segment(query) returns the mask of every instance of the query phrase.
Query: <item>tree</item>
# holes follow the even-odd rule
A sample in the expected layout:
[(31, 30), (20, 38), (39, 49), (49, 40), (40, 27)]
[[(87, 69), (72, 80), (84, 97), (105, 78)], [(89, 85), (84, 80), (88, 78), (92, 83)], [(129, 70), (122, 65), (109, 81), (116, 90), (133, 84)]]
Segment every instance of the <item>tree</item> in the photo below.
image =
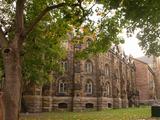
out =
[(137, 36), (140, 41), (139, 40), (139, 44), (146, 53), (147, 55), (151, 55), (160, 56), (160, 35), (159, 37), (160, 29), (159, 25), (160, 23), (160, 2), (157, 0), (124, 0), (120, 1), (118, 0), (110, 2), (110, 4), (113, 8), (118, 9), (119, 7), (124, 14), (125, 19), (129, 22), (125, 25), (127, 25), (128, 33), (131, 34), (136, 30), (138, 29), (139, 32)]
[[(1, 1), (1, 11), (0, 11), (2, 15), (1, 17), (0, 30), (0, 43), (2, 56), (3, 60), (5, 77), (4, 94), (5, 116), (5, 120), (18, 120), (19, 118), (19, 110), (21, 98), (22, 73), (21, 62), (21, 54), (27, 38), (33, 29), (44, 17), (49, 11), (54, 10), (52, 14), (50, 13), (53, 19), (49, 18), (53, 23), (57, 23), (58, 17), (61, 16), (66, 17), (70, 17), (75, 16), (77, 20), (81, 18), (84, 14), (84, 10), (82, 7), (82, 2), (80, 1), (47, 1), (38, 1), (34, 0), (30, 1), (21, 0), (13, 1), (15, 0), (8, 1)], [(73, 15), (77, 12), (78, 12), (78, 16)], [(75, 10), (73, 11), (71, 13), (71, 10)], [(47, 21), (46, 24), (48, 24)]]
[[(51, 82), (49, 81), (48, 81), (48, 77), (51, 71), (56, 71), (57, 73), (62, 72), (59, 68), (60, 68), (59, 61), (62, 61), (66, 56), (66, 52), (64, 44), (68, 38), (66, 33), (68, 29), (63, 29), (63, 27), (59, 27), (66, 24), (67, 23), (63, 22), (61, 18), (59, 18), (58, 22), (54, 23), (50, 23), (53, 25), (47, 25), (45, 24), (49, 21), (43, 19), (43, 23), (39, 23), (36, 27), (28, 37), (24, 43), (24, 46), (21, 53), (22, 65), (23, 82), (23, 86), (25, 86), (28, 84), (32, 83), (40, 85), (44, 84), (47, 82)], [(48, 18), (49, 16), (45, 17)]]
[[(57, 0), (47, 0), (43, 1), (33, 0), (28, 1), (22, 0), (8, 0), (4, 1), (0, 1), (0, 10), (1, 14), (0, 29), (0, 41), (1, 53), (3, 61), (5, 78), (4, 93), (4, 98), (3, 98), (5, 109), (5, 120), (18, 120), (19, 118), (20, 103), (21, 99), (22, 79), (23, 74), (23, 80), (29, 78), (35, 80), (38, 75), (39, 77), (42, 70), (44, 77), (46, 73), (44, 69), (48, 72), (57, 64), (56, 61), (60, 58), (58, 57), (62, 50), (60, 46), (61, 42), (58, 42), (73, 28), (75, 28), (75, 33), (79, 31), (79, 26), (82, 24), (83, 27), (89, 29), (90, 32), (96, 33), (96, 41), (92, 44), (90, 48), (86, 49), (81, 55), (85, 55), (89, 53), (102, 52), (106, 51), (113, 42), (117, 44), (122, 41), (116, 37), (120, 33), (125, 22), (122, 12), (118, 9), (108, 9), (112, 6), (103, 0), (99, 2), (104, 5), (98, 8), (94, 11), (101, 17), (96, 26), (90, 19), (89, 15), (93, 13), (91, 8), (96, 5), (95, 1), (89, 0), (81, 1), (83, 0), (67, 0), (63, 1)], [(57, 49), (59, 53), (52, 54)], [(24, 67), (22, 75), (22, 63)], [(31, 63), (36, 63), (33, 67)], [(90, 8), (89, 4), (93, 4)], [(31, 67), (35, 69), (30, 70)], [(37, 73), (38, 67), (40, 69)], [(37, 51), (37, 55), (35, 52), (32, 51)], [(109, 14), (113, 12), (113, 15)], [(87, 32), (83, 32), (84, 35)], [(48, 53), (51, 56), (47, 56)], [(103, 45), (103, 47), (99, 46)], [(44, 33), (44, 35), (41, 34)]]

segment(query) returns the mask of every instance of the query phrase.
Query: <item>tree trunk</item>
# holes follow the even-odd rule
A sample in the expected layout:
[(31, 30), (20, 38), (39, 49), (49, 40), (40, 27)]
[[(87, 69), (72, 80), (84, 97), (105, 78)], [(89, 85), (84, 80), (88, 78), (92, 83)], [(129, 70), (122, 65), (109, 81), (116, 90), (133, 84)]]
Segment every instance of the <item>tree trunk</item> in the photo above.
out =
[(8, 49), (3, 50), (3, 58), (5, 74), (4, 92), (4, 98), (5, 114), (5, 120), (18, 120), (19, 118), (21, 95), (21, 79), (22, 81), (21, 69), (20, 54), (18, 46), (15, 40), (14, 43), (11, 43)]

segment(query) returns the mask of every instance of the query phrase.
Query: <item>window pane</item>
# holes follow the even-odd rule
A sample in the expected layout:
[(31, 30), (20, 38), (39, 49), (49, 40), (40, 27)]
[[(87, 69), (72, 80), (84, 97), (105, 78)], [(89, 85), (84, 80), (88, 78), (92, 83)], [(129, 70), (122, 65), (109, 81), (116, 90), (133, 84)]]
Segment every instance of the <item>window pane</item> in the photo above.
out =
[(86, 62), (85, 66), (85, 70), (87, 73), (91, 73), (93, 70), (93, 66), (91, 62)]

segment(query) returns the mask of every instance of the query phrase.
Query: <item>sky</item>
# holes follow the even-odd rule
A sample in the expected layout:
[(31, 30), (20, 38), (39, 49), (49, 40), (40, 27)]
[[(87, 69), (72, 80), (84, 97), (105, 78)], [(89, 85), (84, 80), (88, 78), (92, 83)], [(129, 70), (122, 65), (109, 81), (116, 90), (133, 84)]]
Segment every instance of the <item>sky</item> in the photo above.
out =
[[(126, 55), (131, 55), (136, 58), (139, 57), (144, 56), (143, 52), (139, 46), (138, 43), (138, 39), (136, 37), (137, 32), (138, 34), (138, 30), (134, 32), (136, 33), (131, 36), (133, 37), (127, 37), (125, 28), (122, 33), (121, 35), (120, 33), (120, 37), (123, 37), (125, 41), (126, 42), (122, 45), (121, 45), (123, 50), (125, 51)], [(90, 19), (94, 20), (95, 22), (96, 24), (98, 20), (100, 20), (101, 17), (99, 16), (97, 16), (96, 12), (91, 16), (90, 15)], [(93, 11), (97, 11), (96, 10), (97, 6), (99, 9), (97, 10), (100, 12), (102, 7), (103, 6), (99, 5), (98, 6), (97, 5), (93, 7)], [(111, 12), (111, 13), (107, 15), (110, 16), (112, 15), (110, 14), (115, 14)]]
[(131, 55), (136, 58), (139, 57), (144, 56), (144, 54), (140, 47), (139, 47), (138, 43), (138, 39), (136, 37), (136, 33), (132, 35), (134, 36), (130, 37), (127, 37), (126, 33), (124, 31), (120, 36), (124, 38), (125, 42), (126, 43), (122, 44), (122, 49), (125, 51), (126, 55)]

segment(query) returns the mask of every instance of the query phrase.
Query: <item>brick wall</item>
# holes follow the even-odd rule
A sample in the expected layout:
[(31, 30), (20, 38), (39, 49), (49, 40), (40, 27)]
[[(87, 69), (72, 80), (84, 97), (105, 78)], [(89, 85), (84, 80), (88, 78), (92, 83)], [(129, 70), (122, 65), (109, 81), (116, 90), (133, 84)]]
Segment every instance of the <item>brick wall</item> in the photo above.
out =
[(149, 70), (149, 66), (145, 63), (138, 60), (133, 61), (135, 62), (136, 68), (136, 85), (139, 92), (139, 98), (141, 103), (147, 103), (152, 100), (153, 100), (155, 95), (154, 92), (154, 87), (149, 87), (151, 86), (150, 83), (151, 80), (155, 78), (154, 77), (153, 73)]

